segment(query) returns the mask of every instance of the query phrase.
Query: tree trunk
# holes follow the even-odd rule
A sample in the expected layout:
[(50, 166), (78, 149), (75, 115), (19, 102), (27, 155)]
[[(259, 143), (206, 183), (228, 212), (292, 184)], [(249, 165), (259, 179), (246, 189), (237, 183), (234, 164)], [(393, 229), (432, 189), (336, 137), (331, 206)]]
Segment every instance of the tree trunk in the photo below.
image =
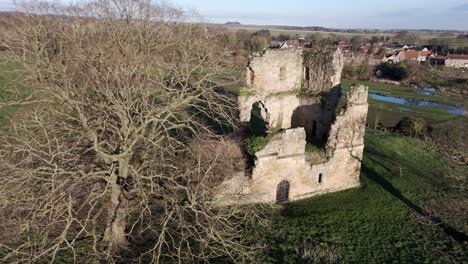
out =
[(128, 175), (128, 161), (120, 159), (113, 171), (111, 179), (111, 193), (108, 208), (106, 228), (103, 239), (110, 250), (115, 251), (127, 246), (128, 244), (125, 231), (127, 222), (127, 216), (126, 212), (127, 202), (122, 185), (125, 181)]

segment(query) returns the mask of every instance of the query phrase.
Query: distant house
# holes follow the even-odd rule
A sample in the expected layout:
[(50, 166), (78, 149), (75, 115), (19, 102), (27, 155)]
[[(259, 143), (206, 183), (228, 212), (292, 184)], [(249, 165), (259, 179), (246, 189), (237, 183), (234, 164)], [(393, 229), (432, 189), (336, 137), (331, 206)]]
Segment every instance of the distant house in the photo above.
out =
[(397, 55), (392, 55), (388, 56), (388, 55), (384, 57), (382, 61), (384, 62), (393, 63), (395, 62), (396, 56)]
[(419, 56), (419, 52), (414, 50), (405, 50), (405, 49), (398, 53), (394, 60), (395, 63), (397, 63), (408, 60), (413, 61), (417, 61), (417, 59)]
[(445, 59), (445, 64), (447, 67), (460, 68), (468, 68), (468, 55), (458, 54), (448, 54), (446, 60)]
[(394, 61), (396, 63), (407, 60), (410, 61), (414, 61), (419, 63), (427, 61), (428, 57), (433, 53), (426, 48), (425, 48), (420, 51), (413, 49), (404, 49), (400, 52), (398, 54), (395, 58)]
[(298, 40), (289, 40), (285, 42), (284, 42), (281, 47), (282, 49), (289, 48), (297, 48), (302, 47), (302, 46)]
[(426, 48), (425, 48), (421, 51), (420, 51), (418, 59), (418, 62), (423, 62), (427, 61), (428, 57), (433, 54), (432, 53), (431, 51), (430, 51)]

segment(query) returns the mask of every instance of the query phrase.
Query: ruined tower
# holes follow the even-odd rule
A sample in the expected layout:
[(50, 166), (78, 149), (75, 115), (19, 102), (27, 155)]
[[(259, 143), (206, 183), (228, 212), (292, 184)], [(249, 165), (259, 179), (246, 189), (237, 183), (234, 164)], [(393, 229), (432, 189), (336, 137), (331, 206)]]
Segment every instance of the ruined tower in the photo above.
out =
[(222, 185), (220, 199), (227, 203), (272, 202), (280, 202), (304, 198), (319, 194), (352, 188), (360, 185), (359, 177), (364, 146), (364, 136), (368, 107), (367, 101), (368, 89), (363, 86), (354, 86), (350, 88), (342, 107), (338, 109), (342, 95), (340, 82), (343, 65), (343, 57), (339, 50), (321, 49), (267, 49), (263, 53), (252, 56), (247, 69), (247, 86), (245, 96), (239, 96), (240, 119), (244, 122), (250, 122), (253, 104), (259, 104), (262, 108), (261, 114), (268, 126), (282, 128), (280, 132), (274, 135), (269, 135), (267, 145), (255, 154), (256, 159), (251, 176), (240, 173)]

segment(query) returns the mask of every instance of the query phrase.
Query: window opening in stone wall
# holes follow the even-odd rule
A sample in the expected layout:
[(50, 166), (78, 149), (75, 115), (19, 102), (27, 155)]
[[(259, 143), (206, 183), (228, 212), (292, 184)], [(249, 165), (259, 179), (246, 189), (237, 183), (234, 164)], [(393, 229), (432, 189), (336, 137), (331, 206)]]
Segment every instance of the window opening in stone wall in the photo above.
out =
[(265, 136), (266, 134), (267, 129), (266, 125), (267, 123), (266, 121), (262, 115), (262, 107), (266, 113), (267, 110), (263, 108), (263, 104), (261, 102), (257, 102), (252, 105), (251, 116), (249, 123), (249, 134), (255, 136)]
[(320, 172), (318, 179), (318, 183), (322, 183), (323, 174), (321, 173)]
[(313, 122), (312, 132), (312, 136), (314, 136), (315, 138), (316, 134), (317, 126), (317, 122), (315, 119)]
[(308, 82), (310, 79), (310, 69), (311, 68), (307, 67), (305, 69), (305, 78)]
[(280, 70), (280, 80), (286, 80), (286, 67), (281, 67)]
[(277, 191), (276, 202), (279, 203), (286, 202), (289, 200), (289, 196), (290, 184), (288, 181), (284, 180), (278, 184)]

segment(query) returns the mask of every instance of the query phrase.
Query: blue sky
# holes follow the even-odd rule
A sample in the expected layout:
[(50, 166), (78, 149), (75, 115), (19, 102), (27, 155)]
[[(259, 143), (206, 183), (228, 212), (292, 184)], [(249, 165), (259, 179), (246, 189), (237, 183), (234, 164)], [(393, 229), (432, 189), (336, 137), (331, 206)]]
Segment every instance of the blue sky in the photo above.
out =
[[(229, 21), (236, 21), (246, 24), (279, 25), (318, 26), (341, 28), (368, 28), (391, 29), (395, 28), (418, 29), (426, 28), (433, 29), (445, 29), (468, 30), (468, 0), (388, 0), (384, 1), (354, 0), (254, 0), (172, 0), (171, 2), (180, 7), (197, 11), (207, 22), (216, 22), (223, 23)], [(0, 0), (0, 10), (7, 10), (12, 8), (11, 0)]]

